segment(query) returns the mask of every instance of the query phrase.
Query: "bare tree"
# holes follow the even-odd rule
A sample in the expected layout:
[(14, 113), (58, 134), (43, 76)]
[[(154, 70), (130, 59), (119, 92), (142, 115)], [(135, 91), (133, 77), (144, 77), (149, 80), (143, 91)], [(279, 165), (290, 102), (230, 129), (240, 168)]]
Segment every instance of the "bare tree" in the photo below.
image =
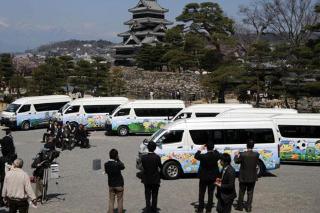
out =
[(257, 35), (257, 39), (260, 39), (261, 35), (265, 33), (272, 33), (278, 35), (285, 41), (289, 42), (293, 46), (298, 46), (305, 41), (310, 38), (311, 31), (307, 30), (307, 26), (313, 25), (320, 20), (320, 16), (314, 12), (315, 5), (313, 0), (252, 0), (252, 2), (249, 6), (240, 8), (240, 12), (244, 17), (243, 22), (248, 25), (252, 27), (255, 31)]

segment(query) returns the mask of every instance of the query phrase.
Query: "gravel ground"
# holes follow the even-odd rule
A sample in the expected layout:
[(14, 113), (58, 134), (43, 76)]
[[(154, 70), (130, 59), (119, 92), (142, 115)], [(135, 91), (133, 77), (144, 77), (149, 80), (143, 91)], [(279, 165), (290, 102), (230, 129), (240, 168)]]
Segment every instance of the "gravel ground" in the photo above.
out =
[[(30, 213), (53, 213), (57, 212), (66, 213), (83, 213), (106, 212), (107, 206), (107, 178), (102, 171), (92, 171), (92, 161), (95, 159), (101, 159), (104, 163), (108, 158), (108, 152), (111, 148), (115, 148), (119, 150), (121, 160), (125, 163), (126, 169), (123, 173), (125, 180), (125, 194), (124, 205), (127, 213), (141, 213), (145, 205), (144, 198), (144, 190), (140, 180), (136, 176), (135, 160), (139, 144), (146, 136), (132, 136), (128, 137), (104, 136), (104, 132), (92, 132), (90, 139), (93, 148), (87, 149), (82, 149), (76, 148), (71, 151), (64, 151), (59, 158), (60, 170), (61, 177), (56, 184), (54, 180), (50, 180), (49, 190), (48, 192), (50, 199), (45, 205), (39, 205), (37, 209), (30, 208)], [(274, 171), (258, 181), (254, 195), (253, 212), (286, 212), (290, 213), (301, 212), (319, 212), (319, 205), (318, 201), (320, 189), (319, 179), (320, 177), (320, 167), (317, 165), (282, 165), (280, 169)], [(194, 177), (186, 177), (179, 180), (171, 181), (163, 180), (161, 186), (159, 194), (159, 207), (162, 213), (188, 213), (194, 212), (194, 206), (197, 202), (198, 186), (198, 180)], [(25, 169), (29, 174), (33, 174), (30, 167), (32, 159), (39, 150), (42, 145), (40, 142), (44, 130), (33, 130), (28, 132), (17, 131), (13, 133), (17, 150), (19, 156), (25, 160)], [(7, 211), (0, 209), (0, 213)], [(1, 131), (0, 136), (2, 137), (4, 133)]]

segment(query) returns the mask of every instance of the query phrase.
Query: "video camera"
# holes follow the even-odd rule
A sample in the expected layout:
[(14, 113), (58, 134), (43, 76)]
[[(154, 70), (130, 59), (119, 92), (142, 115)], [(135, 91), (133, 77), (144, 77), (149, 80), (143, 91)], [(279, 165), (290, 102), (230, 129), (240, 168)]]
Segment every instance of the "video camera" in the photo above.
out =
[(37, 161), (39, 162), (43, 162), (42, 165), (45, 168), (49, 168), (51, 164), (52, 164), (54, 160), (60, 156), (60, 152), (56, 150), (44, 149), (39, 152), (41, 153), (38, 153), (37, 158), (41, 158)]

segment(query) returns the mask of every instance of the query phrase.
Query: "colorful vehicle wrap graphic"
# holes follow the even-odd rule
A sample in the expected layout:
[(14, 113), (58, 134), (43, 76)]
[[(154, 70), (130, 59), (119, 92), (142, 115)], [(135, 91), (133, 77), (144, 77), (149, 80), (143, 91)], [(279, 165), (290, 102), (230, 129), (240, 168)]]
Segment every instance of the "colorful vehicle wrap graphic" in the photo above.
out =
[[(163, 163), (164, 163), (170, 160), (174, 160), (179, 162), (184, 173), (197, 173), (199, 168), (200, 162), (198, 161), (194, 158), (195, 152), (195, 151), (186, 152), (182, 151), (170, 152), (167, 153), (160, 151), (159, 155), (160, 155), (162, 162)], [(278, 168), (280, 163), (279, 160), (278, 155), (271, 150), (262, 149), (260, 150), (254, 150), (256, 151), (260, 154), (260, 158), (264, 164), (267, 170), (270, 170)], [(225, 150), (217, 150), (221, 153), (227, 153), (231, 155), (232, 159), (234, 158), (235, 153), (239, 151), (240, 150), (223, 149)], [(235, 171), (239, 171), (240, 167), (237, 163), (236, 165), (232, 160), (232, 166), (237, 170)]]
[(107, 116), (103, 114), (104, 115), (67, 115), (69, 116), (64, 115), (63, 117), (63, 121), (64, 125), (66, 122), (75, 122), (78, 124), (83, 124), (86, 128), (91, 129), (95, 129), (104, 128), (106, 122)]
[(124, 126), (123, 125), (128, 127), (130, 133), (153, 133), (160, 129), (164, 127), (168, 122), (167, 120), (157, 119), (112, 119), (112, 129), (113, 131), (117, 131), (120, 126)]
[(320, 161), (320, 140), (314, 139), (285, 139), (283, 138), (280, 143), (280, 156), (282, 161)]
[(30, 123), (30, 127), (34, 127), (47, 124), (52, 117), (53, 113), (54, 112), (36, 112), (38, 113), (26, 114), (22, 114), (18, 113), (17, 116), (17, 127), (21, 127), (25, 121)]

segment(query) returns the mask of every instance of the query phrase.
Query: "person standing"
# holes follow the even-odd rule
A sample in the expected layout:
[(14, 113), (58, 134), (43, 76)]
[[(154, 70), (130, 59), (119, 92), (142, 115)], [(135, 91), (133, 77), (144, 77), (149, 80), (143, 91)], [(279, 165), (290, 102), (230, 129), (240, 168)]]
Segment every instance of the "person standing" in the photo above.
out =
[(252, 207), (253, 195), (256, 182), (258, 179), (257, 171), (257, 167), (259, 162), (259, 153), (253, 151), (254, 146), (254, 142), (250, 140), (247, 144), (247, 151), (246, 151), (242, 153), (238, 153), (236, 154), (234, 159), (235, 163), (240, 164), (239, 185), (239, 192), (238, 203), (236, 207), (236, 210), (243, 211), (243, 206), (244, 208), (243, 201), (245, 192), (247, 191), (247, 204), (246, 209), (247, 213), (252, 211)]
[(6, 135), (1, 141), (1, 149), (2, 155), (4, 158), (6, 163), (10, 164), (11, 165), (13, 161), (17, 158), (15, 150), (15, 148), (12, 135), (11, 136), (11, 131), (10, 129), (6, 129)]
[(30, 198), (33, 204), (37, 205), (36, 198), (31, 186), (30, 179), (28, 174), (22, 170), (23, 164), (23, 159), (16, 159), (13, 163), (13, 168), (7, 172), (4, 182), (4, 184), (2, 192), (2, 196), (9, 207), (9, 213), (28, 213), (29, 204), (27, 199)]
[(108, 176), (109, 196), (109, 206), (108, 213), (113, 213), (114, 211), (114, 207), (115, 199), (117, 196), (118, 213), (123, 213), (123, 202), (124, 184), (124, 180), (121, 171), (125, 169), (124, 165), (120, 160), (118, 155), (118, 151), (116, 149), (112, 149), (109, 153), (109, 155), (110, 159), (104, 164), (105, 172)]
[(141, 159), (143, 171), (142, 176), (142, 181), (144, 185), (145, 189), (146, 211), (148, 213), (153, 213), (157, 212), (157, 203), (161, 177), (160, 173), (162, 169), (162, 167), (161, 158), (156, 154), (154, 152), (156, 149), (157, 145), (153, 142), (149, 142), (147, 146), (149, 152), (145, 155), (143, 155)]
[(221, 164), (223, 167), (222, 173), (221, 175), (221, 179), (217, 178), (215, 185), (218, 187), (217, 192), (218, 203), (217, 206), (217, 212), (220, 213), (230, 213), (232, 209), (232, 205), (234, 200), (236, 197), (235, 182), (236, 174), (234, 168), (230, 165), (231, 161), (231, 157), (228, 153), (223, 153), (221, 159)]
[[(208, 202), (206, 208), (206, 212), (211, 212), (213, 205), (213, 198), (215, 186), (214, 183), (219, 174), (218, 162), (220, 158), (220, 154), (218, 151), (214, 150), (214, 144), (212, 143), (208, 143), (208, 144), (201, 147), (196, 153), (194, 158), (199, 161), (200, 161), (200, 166), (198, 171), (199, 183), (199, 204), (197, 213), (198, 212), (203, 212), (204, 208), (204, 199), (206, 190), (208, 189)], [(207, 149), (207, 153), (203, 154), (200, 153), (205, 150), (206, 149)]]

